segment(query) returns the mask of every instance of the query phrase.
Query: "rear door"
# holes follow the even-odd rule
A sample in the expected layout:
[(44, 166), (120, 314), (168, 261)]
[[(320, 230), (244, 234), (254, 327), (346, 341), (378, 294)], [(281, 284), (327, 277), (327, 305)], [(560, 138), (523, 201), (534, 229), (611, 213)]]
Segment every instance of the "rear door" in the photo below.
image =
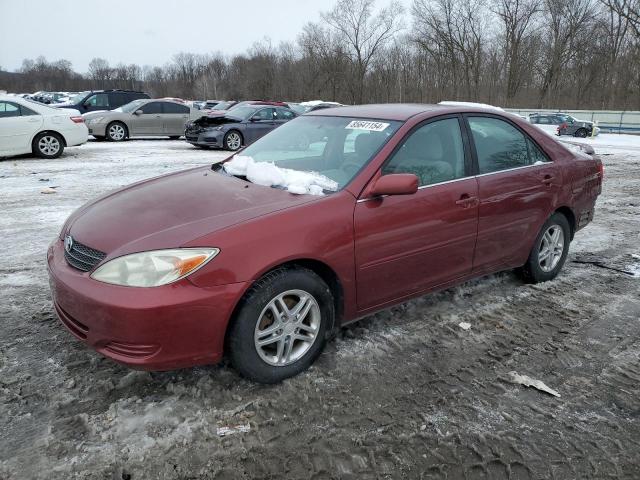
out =
[(12, 154), (27, 153), (31, 151), (31, 140), (35, 134), (39, 131), (43, 123), (43, 116), (28, 108), (13, 102), (0, 101), (0, 156)]
[(502, 266), (508, 268), (524, 262), (542, 224), (553, 210), (562, 181), (560, 168), (548, 158), (534, 141), (514, 124), (505, 119), (489, 115), (466, 115), (474, 151), (474, 159), (478, 168), (479, 208), (478, 235), (473, 267), (474, 271), (493, 270)]
[(130, 125), (133, 135), (164, 135), (164, 121), (162, 111), (162, 102), (155, 101), (144, 104), (140, 109), (143, 113), (139, 115), (133, 114), (131, 116)]
[(185, 124), (189, 121), (190, 115), (190, 108), (187, 106), (172, 102), (162, 102), (164, 127), (164, 134), (171, 136), (180, 136), (184, 134)]
[(381, 169), (381, 175), (397, 173), (415, 173), (419, 179), (419, 188), (416, 194), (360, 199), (356, 205), (354, 215), (355, 249), (357, 284), (357, 301), (359, 310), (367, 310), (453, 280), (471, 272), (478, 221), (478, 190), (476, 178), (472, 175), (469, 151), (465, 149), (460, 116), (451, 116), (430, 121), (419, 126), (408, 135)]

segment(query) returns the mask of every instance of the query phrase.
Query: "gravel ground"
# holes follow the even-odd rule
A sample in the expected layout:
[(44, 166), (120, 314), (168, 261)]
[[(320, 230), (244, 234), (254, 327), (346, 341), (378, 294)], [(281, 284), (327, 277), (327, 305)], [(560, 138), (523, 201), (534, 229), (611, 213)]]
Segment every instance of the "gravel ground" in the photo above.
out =
[[(640, 478), (640, 256), (640, 194), (640, 149), (603, 148), (607, 179), (594, 222), (578, 234), (563, 273), (554, 281), (529, 287), (510, 272), (493, 275), (389, 309), (343, 329), (308, 372), (274, 387), (247, 383), (225, 365), (162, 373), (134, 372), (105, 359), (73, 338), (57, 321), (50, 305), (44, 253), (69, 213), (91, 197), (136, 180), (214, 161), (225, 154), (196, 150), (180, 141), (140, 140), (118, 144), (92, 142), (71, 150), (55, 162), (23, 158), (0, 161), (0, 231), (7, 254), (0, 257), (0, 325), (0, 479), (64, 479), (421, 478), (560, 479), (583, 478)], [(539, 380), (561, 393), (559, 398), (510, 382), (512, 370)], [(41, 194), (44, 187), (57, 187), (54, 194)], [(462, 321), (472, 325), (467, 331), (458, 326)]]

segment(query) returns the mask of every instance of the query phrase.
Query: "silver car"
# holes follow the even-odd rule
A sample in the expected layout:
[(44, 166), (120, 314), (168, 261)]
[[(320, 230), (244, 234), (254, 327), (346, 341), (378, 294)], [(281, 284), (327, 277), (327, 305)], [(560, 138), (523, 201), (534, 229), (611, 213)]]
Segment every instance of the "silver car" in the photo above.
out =
[(131, 137), (144, 136), (168, 136), (173, 139), (179, 139), (184, 133), (186, 123), (201, 117), (203, 113), (198, 110), (181, 103), (169, 100), (140, 99), (131, 102), (111, 111), (102, 111), (92, 112), (84, 115), (85, 121), (91, 135), (100, 140), (121, 141)]

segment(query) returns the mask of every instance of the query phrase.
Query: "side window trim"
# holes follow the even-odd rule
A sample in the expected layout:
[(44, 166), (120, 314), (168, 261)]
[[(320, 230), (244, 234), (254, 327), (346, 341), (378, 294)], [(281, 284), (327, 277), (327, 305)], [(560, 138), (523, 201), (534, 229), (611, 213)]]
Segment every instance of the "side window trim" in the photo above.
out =
[(473, 176), (480, 176), (491, 175), (531, 167), (538, 166), (540, 165), (528, 165), (481, 174), (479, 172), (479, 166), (476, 147), (475, 144), (469, 123), (469, 117), (481, 117), (492, 118), (504, 121), (515, 128), (524, 136), (528, 154), (530, 156), (529, 146), (527, 140), (531, 142), (542, 154), (549, 161), (546, 163), (553, 163), (553, 161), (541, 146), (526, 132), (523, 129), (508, 118), (502, 116), (484, 112), (472, 113), (462, 113), (464, 126), (467, 133), (468, 139), (471, 149), (471, 154), (473, 161)]

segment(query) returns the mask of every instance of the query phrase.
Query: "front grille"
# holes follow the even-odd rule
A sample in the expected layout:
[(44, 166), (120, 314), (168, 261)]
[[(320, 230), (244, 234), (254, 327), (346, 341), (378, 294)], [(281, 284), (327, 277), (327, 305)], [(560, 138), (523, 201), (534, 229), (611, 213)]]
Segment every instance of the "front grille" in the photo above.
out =
[(105, 253), (91, 248), (76, 241), (74, 241), (70, 250), (65, 249), (65, 257), (68, 263), (73, 267), (79, 270), (86, 272), (91, 270), (106, 257)]

